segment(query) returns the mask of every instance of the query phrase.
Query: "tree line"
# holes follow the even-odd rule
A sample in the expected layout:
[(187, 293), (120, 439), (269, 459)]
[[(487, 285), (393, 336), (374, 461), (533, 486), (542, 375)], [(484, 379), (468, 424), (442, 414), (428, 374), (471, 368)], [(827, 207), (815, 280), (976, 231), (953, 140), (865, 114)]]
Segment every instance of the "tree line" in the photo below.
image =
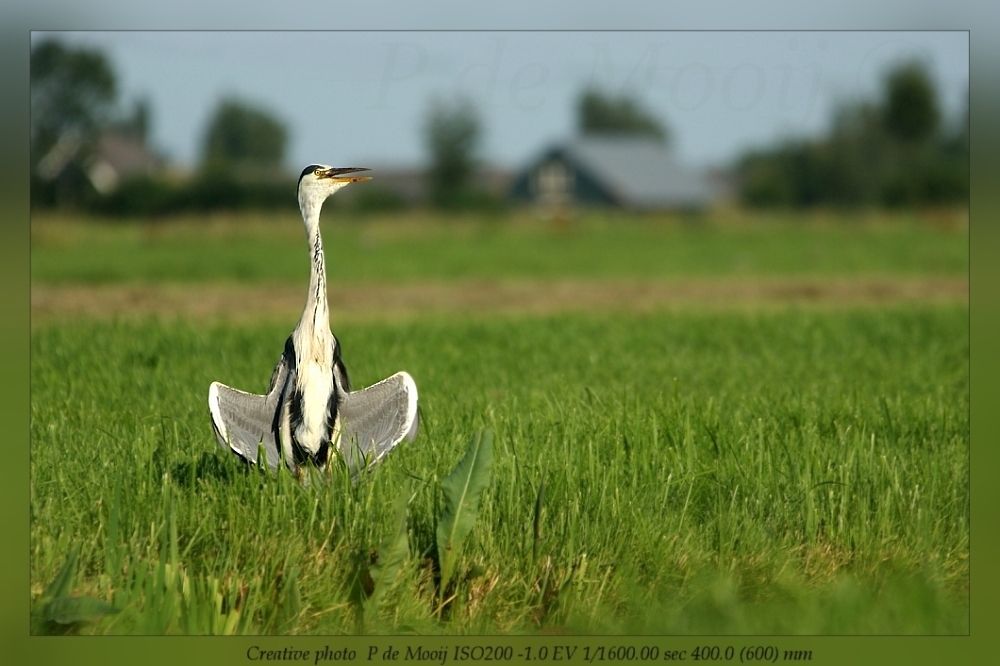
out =
[[(252, 102), (232, 97), (220, 100), (204, 129), (198, 166), (190, 178), (166, 179), (160, 171), (131, 176), (109, 191), (98, 192), (86, 171), (93, 162), (101, 137), (111, 132), (154, 154), (148, 138), (153, 119), (149, 103), (141, 98), (122, 111), (115, 72), (101, 51), (47, 39), (33, 46), (31, 56), (31, 139), (32, 203), (37, 206), (71, 205), (109, 214), (136, 215), (211, 209), (286, 207), (289, 199), (285, 161), (289, 131), (277, 115)], [(729, 169), (742, 204), (761, 207), (858, 206), (912, 206), (965, 203), (969, 186), (969, 126), (967, 113), (956, 123), (944, 119), (933, 81), (921, 62), (902, 63), (886, 73), (879, 98), (841, 104), (829, 129), (821, 136), (786, 140), (746, 152)], [(426, 112), (422, 132), (427, 157), (426, 186), (428, 204), (444, 209), (496, 207), (504, 203), (483, 189), (475, 176), (482, 165), (484, 126), (474, 102), (466, 97), (433, 98)], [(575, 112), (578, 135), (637, 135), (668, 146), (673, 135), (667, 123), (634, 96), (590, 87), (578, 95)], [(373, 185), (355, 198), (356, 205), (369, 208), (398, 208), (405, 204), (393, 193)]]
[(749, 152), (738, 161), (736, 168), (742, 201), (753, 206), (809, 207), (814, 206), (857, 206), (907, 207), (966, 203), (969, 190), (969, 126), (968, 109), (956, 123), (947, 123), (943, 117), (936, 89), (926, 68), (918, 60), (899, 64), (885, 75), (879, 98), (842, 104), (837, 110), (830, 129), (820, 137), (790, 140)]

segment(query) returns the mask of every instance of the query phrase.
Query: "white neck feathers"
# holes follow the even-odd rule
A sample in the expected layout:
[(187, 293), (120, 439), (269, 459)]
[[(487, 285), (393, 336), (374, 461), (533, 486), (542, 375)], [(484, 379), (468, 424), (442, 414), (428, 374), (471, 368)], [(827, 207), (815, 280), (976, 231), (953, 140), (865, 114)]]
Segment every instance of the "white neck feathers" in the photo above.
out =
[(310, 263), (310, 277), (305, 307), (298, 327), (308, 344), (312, 346), (325, 347), (330, 335), (328, 306), (327, 302), (325, 257), (319, 223), (320, 212), (325, 197), (313, 196), (308, 191), (300, 194), (300, 204), (304, 223)]

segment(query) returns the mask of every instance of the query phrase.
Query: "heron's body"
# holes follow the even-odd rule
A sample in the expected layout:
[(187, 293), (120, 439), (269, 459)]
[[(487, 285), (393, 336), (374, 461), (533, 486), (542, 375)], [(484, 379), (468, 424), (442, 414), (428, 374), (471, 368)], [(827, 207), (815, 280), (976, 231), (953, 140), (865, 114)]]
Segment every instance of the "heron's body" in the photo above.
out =
[(323, 201), (340, 187), (366, 177), (343, 176), (363, 169), (337, 169), (315, 165), (304, 170), (299, 182), (299, 202), (303, 217), (310, 256), (310, 278), (304, 310), (275, 368), (267, 394), (254, 395), (214, 382), (209, 389), (209, 405), (214, 428), (221, 445), (229, 448), (249, 462), (256, 463), (258, 447), (263, 449), (272, 468), (283, 462), (294, 471), (305, 463), (323, 467), (329, 463), (335, 450), (355, 472), (379, 460), (404, 438), (415, 435), (417, 394), (413, 379), (403, 371), (364, 390), (352, 393), (339, 341), (330, 329), (326, 289), (325, 255), (318, 221)]

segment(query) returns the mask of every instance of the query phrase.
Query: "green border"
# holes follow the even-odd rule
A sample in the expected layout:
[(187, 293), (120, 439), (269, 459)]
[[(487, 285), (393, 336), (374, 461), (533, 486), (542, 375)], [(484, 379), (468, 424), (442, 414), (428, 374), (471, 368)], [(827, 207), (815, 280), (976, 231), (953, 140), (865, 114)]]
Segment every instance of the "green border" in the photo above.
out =
[[(656, 645), (662, 649), (692, 650), (696, 645), (776, 645), (780, 649), (813, 650), (812, 663), (986, 663), (996, 644), (997, 538), (994, 530), (999, 485), (993, 479), (999, 449), (990, 436), (997, 431), (998, 226), (992, 221), (999, 209), (994, 165), (1000, 118), (995, 63), (1000, 61), (1000, 42), (988, 31), (996, 31), (996, 11), (976, 7), (974, 0), (944, 5), (901, 3), (905, 15), (885, 11), (869, 2), (837, 7), (838, 15), (809, 16), (812, 10), (790, 0), (770, 3), (766, 14), (753, 7), (740, 10), (722, 20), (713, 6), (664, 7), (658, 10), (620, 0), (607, 17), (616, 17), (613, 27), (596, 15), (581, 19), (568, 1), (561, 12), (549, 7), (547, 26), (531, 25), (531, 18), (540, 15), (522, 0), (504, 3), (504, 20), (499, 13), (477, 14), (475, 8), (463, 14), (457, 1), (437, 13), (387, 11), (374, 3), (342, 10), (344, 3), (301, 2), (316, 9), (318, 17), (300, 18), (280, 3), (226, 3), (229, 13), (210, 13), (201, 4), (180, 0), (169, 10), (163, 2), (150, 5), (157, 18), (143, 18), (136, 2), (36, 0), (30, 9), (4, 7), (0, 42), (6, 103), (0, 106), (4, 160), (0, 161), (5, 355), (2, 404), (10, 472), (0, 489), (7, 538), (0, 562), (4, 589), (0, 626), (7, 663), (111, 664), (189, 663), (236, 664), (250, 662), (245, 651), (252, 646), (313, 649), (327, 646), (358, 649), (361, 658), (370, 645), (420, 646), (433, 649), (455, 645), (568, 646)], [(28, 637), (29, 233), (27, 207), (27, 64), (30, 29), (268, 29), (298, 21), (301, 28), (623, 28), (638, 25), (659, 28), (721, 27), (720, 21), (741, 22), (739, 11), (747, 11), (742, 27), (770, 28), (971, 29), (971, 62), (973, 161), (972, 220), (971, 226), (972, 629), (971, 637), (387, 637), (387, 638)], [(213, 25), (195, 23), (214, 14)]]

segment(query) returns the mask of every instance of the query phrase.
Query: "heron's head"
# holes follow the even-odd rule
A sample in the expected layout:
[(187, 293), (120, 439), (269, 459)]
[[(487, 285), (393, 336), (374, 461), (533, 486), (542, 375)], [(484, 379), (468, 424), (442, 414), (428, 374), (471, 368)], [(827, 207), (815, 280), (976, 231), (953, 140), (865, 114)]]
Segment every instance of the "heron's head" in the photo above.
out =
[(368, 181), (372, 177), (358, 174), (370, 169), (355, 167), (344, 167), (340, 168), (315, 164), (307, 167), (302, 171), (298, 185), (298, 196), (301, 207), (321, 206), (324, 200), (350, 183)]

